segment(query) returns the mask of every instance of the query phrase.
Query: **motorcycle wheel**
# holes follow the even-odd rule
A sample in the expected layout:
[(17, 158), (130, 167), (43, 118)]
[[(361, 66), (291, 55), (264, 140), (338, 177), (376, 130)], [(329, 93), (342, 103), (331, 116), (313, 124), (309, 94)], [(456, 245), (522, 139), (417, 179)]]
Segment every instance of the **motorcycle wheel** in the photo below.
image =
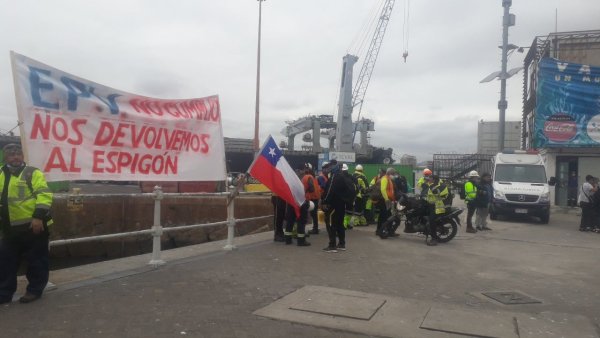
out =
[(389, 236), (391, 227), (393, 226), (393, 220), (390, 219), (383, 223), (378, 235), (381, 239), (387, 239)]
[(439, 242), (444, 243), (448, 242), (455, 237), (457, 233), (458, 227), (457, 223), (453, 220), (449, 220), (442, 224), (438, 224), (436, 227), (435, 233), (431, 235)]

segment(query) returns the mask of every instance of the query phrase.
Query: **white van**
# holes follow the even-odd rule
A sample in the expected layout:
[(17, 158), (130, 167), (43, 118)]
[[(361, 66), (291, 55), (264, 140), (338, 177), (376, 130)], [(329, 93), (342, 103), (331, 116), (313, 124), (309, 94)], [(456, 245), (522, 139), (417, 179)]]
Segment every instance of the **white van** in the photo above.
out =
[(490, 218), (494, 220), (500, 215), (527, 215), (539, 217), (542, 223), (548, 224), (550, 216), (550, 197), (549, 184), (554, 185), (554, 178), (547, 182), (544, 159), (538, 154), (524, 151), (515, 150), (498, 153), (494, 158), (493, 184), (494, 192), (493, 200), (490, 209)]

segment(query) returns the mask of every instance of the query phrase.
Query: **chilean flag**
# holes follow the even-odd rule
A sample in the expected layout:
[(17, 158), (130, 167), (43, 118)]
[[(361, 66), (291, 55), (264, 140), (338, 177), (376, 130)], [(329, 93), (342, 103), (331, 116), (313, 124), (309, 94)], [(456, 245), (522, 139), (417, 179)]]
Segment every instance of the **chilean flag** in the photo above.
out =
[(302, 182), (283, 156), (281, 151), (276, 144), (273, 138), (269, 135), (262, 148), (258, 156), (256, 157), (247, 172), (267, 187), (278, 196), (294, 207), (297, 216), (300, 216), (300, 207), (305, 201), (305, 192)]

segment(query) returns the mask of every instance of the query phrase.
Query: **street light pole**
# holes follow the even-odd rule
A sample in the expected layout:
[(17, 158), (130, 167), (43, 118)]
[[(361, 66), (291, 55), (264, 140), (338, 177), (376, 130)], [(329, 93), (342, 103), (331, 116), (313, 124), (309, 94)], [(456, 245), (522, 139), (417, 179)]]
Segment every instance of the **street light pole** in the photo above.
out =
[(258, 0), (259, 4), (259, 11), (258, 34), (257, 62), (256, 90), (255, 109), (255, 124), (253, 145), (256, 152), (260, 150), (259, 139), (259, 110), (260, 88), (260, 67), (261, 45), (261, 26), (262, 6), (262, 2), (267, 0)]
[(505, 132), (505, 115), (507, 107), (506, 94), (506, 79), (509, 77), (507, 73), (508, 35), (508, 28), (515, 24), (515, 16), (509, 13), (510, 7), (512, 3), (512, 0), (502, 0), (502, 5), (504, 9), (503, 22), (503, 41), (502, 48), (501, 71), (499, 76), (501, 83), (500, 99), (498, 103), (499, 115), (499, 128), (498, 145), (500, 153), (504, 150)]

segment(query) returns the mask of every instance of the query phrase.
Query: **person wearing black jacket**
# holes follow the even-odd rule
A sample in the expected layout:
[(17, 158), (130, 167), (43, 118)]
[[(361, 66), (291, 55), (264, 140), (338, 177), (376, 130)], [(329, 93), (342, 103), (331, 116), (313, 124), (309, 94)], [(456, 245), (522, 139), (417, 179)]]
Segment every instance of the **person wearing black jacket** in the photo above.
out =
[[(329, 237), (329, 243), (327, 247), (322, 250), (333, 253), (346, 250), (345, 243), (345, 229), (343, 224), (345, 212), (345, 205), (344, 196), (348, 193), (346, 185), (337, 161), (334, 160), (330, 162), (330, 176), (326, 188), (322, 207), (326, 214), (329, 214), (329, 224), (326, 224)], [(336, 240), (338, 244), (336, 246)]]
[(481, 180), (478, 186), (477, 195), (474, 201), (476, 207), (476, 211), (475, 224), (477, 230), (492, 230), (487, 225), (487, 219), (489, 212), (489, 203), (491, 202), (493, 194), (493, 189), (491, 177), (490, 173), (485, 173), (481, 175)]

